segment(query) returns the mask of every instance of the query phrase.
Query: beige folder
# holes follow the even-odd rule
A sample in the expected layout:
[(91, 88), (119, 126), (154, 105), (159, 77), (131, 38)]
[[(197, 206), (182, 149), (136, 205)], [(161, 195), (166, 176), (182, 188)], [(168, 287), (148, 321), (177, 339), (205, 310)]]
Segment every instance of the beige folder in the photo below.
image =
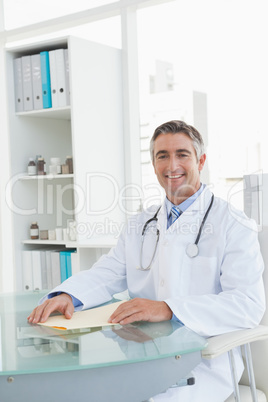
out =
[(71, 319), (66, 319), (64, 315), (50, 316), (45, 323), (38, 323), (40, 325), (61, 330), (70, 330), (86, 328), (90, 328), (106, 326), (115, 325), (114, 323), (109, 323), (108, 320), (112, 314), (117, 308), (121, 304), (125, 302), (125, 300), (119, 302), (113, 303), (103, 306), (82, 311), (74, 312), (74, 313)]

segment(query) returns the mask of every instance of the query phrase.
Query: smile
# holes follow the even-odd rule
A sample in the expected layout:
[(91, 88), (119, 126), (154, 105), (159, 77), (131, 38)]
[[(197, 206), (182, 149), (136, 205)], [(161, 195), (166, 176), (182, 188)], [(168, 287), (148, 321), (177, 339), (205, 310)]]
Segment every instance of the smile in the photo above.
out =
[(170, 179), (175, 179), (180, 178), (184, 175), (182, 174), (178, 175), (168, 175), (166, 176)]

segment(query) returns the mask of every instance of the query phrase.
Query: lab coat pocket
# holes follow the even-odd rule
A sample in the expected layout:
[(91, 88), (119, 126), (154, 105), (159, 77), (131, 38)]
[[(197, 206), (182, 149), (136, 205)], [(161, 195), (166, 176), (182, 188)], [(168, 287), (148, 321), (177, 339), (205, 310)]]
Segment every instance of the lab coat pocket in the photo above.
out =
[(192, 258), (185, 256), (183, 266), (183, 281), (185, 281), (185, 289), (188, 289), (189, 294), (193, 295), (197, 295), (210, 294), (218, 293), (220, 285), (220, 275), (216, 257), (205, 257), (199, 256)]

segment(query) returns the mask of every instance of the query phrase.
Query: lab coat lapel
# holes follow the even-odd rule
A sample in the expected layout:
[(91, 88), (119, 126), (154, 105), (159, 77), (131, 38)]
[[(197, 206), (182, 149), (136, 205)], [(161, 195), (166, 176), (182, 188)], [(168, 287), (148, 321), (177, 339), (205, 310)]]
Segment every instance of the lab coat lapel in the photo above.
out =
[[(175, 230), (177, 228), (181, 225), (185, 223), (191, 222), (199, 217), (203, 217), (209, 205), (211, 198), (212, 194), (209, 188), (205, 186), (205, 188), (198, 198), (194, 201), (180, 217), (171, 225), (169, 229)], [(162, 204), (160, 209), (158, 213), (158, 220), (157, 224), (161, 234), (167, 233), (167, 214), (165, 200)]]
[(205, 214), (210, 202), (212, 194), (210, 190), (206, 187), (203, 191), (199, 196), (187, 209), (170, 227), (173, 231), (174, 230), (183, 224), (186, 223), (192, 222), (200, 217), (203, 217)]
[(165, 233), (167, 229), (167, 215), (165, 201), (162, 204), (158, 214), (158, 227), (160, 231), (160, 234)]

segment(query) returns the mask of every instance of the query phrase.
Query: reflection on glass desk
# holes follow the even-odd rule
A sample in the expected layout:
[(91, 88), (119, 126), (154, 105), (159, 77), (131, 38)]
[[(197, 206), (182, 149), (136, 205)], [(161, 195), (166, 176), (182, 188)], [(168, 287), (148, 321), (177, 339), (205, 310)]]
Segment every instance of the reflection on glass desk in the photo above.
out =
[[(0, 327), (1, 331), (0, 356), (0, 376), (1, 402), (26, 401), (35, 402), (38, 394), (38, 401), (85, 401), (85, 394), (91, 395), (87, 401), (97, 402), (112, 401), (119, 402), (131, 401), (141, 402), (166, 389), (188, 375), (201, 359), (201, 350), (207, 345), (205, 340), (179, 323), (171, 321), (156, 323), (141, 322), (125, 326), (116, 325), (111, 327), (88, 329), (77, 331), (60, 331), (35, 325), (30, 325), (27, 321), (27, 316), (37, 304), (43, 293), (4, 294), (0, 296)], [(22, 391), (24, 396), (21, 400)]]

